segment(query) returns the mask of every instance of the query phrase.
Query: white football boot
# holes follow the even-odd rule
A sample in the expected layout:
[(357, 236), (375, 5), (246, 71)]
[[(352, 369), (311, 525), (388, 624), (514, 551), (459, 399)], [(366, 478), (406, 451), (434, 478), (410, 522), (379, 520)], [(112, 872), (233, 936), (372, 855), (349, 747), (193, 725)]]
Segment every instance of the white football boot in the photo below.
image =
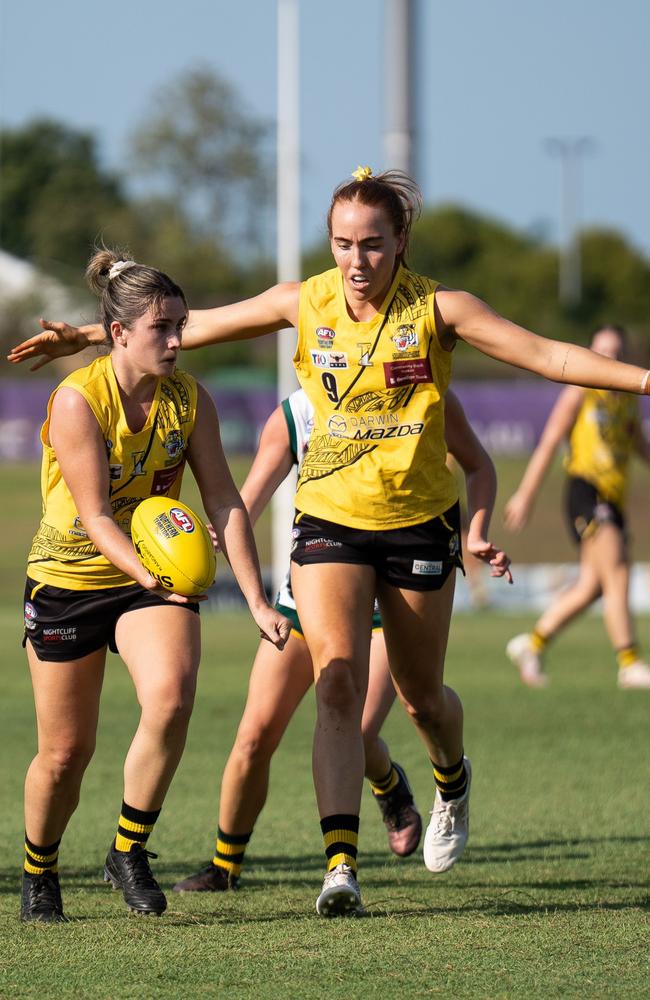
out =
[(622, 689), (650, 689), (650, 666), (641, 660), (637, 660), (628, 666), (623, 668), (619, 668), (617, 682), (618, 687)]
[(322, 890), (316, 902), (316, 909), (318, 914), (325, 917), (346, 916), (357, 916), (363, 913), (359, 886), (353, 870), (349, 865), (342, 863), (325, 874)]
[(424, 861), (428, 870), (434, 873), (441, 873), (450, 869), (462, 855), (467, 842), (469, 831), (469, 798), (472, 774), (470, 761), (465, 756), (463, 759), (467, 775), (467, 786), (464, 794), (459, 798), (448, 801), (443, 800), (437, 788), (430, 822), (425, 834), (423, 851)]
[(506, 655), (517, 668), (522, 682), (528, 686), (538, 688), (545, 688), (549, 682), (549, 678), (543, 669), (541, 655), (533, 647), (530, 634), (524, 633), (511, 638), (506, 647)]

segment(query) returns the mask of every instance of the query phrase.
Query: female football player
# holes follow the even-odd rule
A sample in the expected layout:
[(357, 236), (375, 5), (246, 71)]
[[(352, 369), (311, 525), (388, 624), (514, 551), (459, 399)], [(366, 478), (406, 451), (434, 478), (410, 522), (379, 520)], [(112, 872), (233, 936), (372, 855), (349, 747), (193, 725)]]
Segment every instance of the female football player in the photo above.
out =
[(25, 639), (37, 715), (38, 751), (29, 768), (25, 786), (25, 844), (21, 912), (22, 920), (64, 921), (57, 866), (60, 841), (78, 801), (83, 774), (93, 754), (107, 646), (120, 653), (132, 677), (142, 714), (125, 762), (123, 799), (116, 834), (105, 861), (104, 878), (122, 891), (129, 909), (141, 914), (161, 914), (167, 900), (150, 871), (147, 844), (182, 752), (193, 701), (200, 653), (199, 603), (165, 591), (140, 563), (129, 537), (131, 517), (140, 500), (153, 495), (179, 496), (184, 465), (188, 462), (197, 480), (204, 505), (261, 631), (281, 649), (291, 624), (266, 602), (248, 516), (224, 460), (216, 412), (208, 393), (175, 365), (188, 310), (182, 290), (166, 275), (102, 249), (91, 258), (86, 277), (100, 297), (102, 326), (112, 352), (67, 377), (51, 396), (41, 435), (43, 448), (43, 515), (29, 555), (25, 599)]
[[(237, 887), (247, 845), (267, 797), (272, 756), (300, 702), (313, 682), (313, 669), (287, 576), (275, 606), (292, 621), (293, 629), (282, 654), (266, 642), (260, 643), (249, 681), (247, 701), (234, 744), (222, 777), (216, 849), (211, 864), (173, 886), (176, 891), (221, 891)], [(398, 856), (407, 857), (418, 847), (422, 824), (404, 768), (392, 760), (387, 746), (379, 735), (396, 695), (390, 673), (380, 618), (374, 613), (368, 687), (362, 720), (366, 775), (385, 824), (390, 848)], [(299, 465), (307, 452), (314, 412), (304, 390), (297, 390), (272, 413), (263, 429), (254, 462), (240, 492), (254, 525), (294, 463)], [(468, 423), (458, 398), (449, 390), (445, 402), (447, 448), (464, 469), (469, 504), (468, 551), (491, 556), (492, 575), (511, 579), (508, 557), (486, 541), (496, 490), (496, 476), (493, 464)]]
[[(314, 775), (328, 870), (316, 906), (322, 915), (355, 913), (361, 902), (356, 876), (359, 809), (364, 767), (361, 721), (367, 685), (372, 611), (377, 594), (393, 680), (432, 761), (436, 801), (424, 844), (425, 863), (433, 873), (448, 870), (462, 854), (467, 839), (470, 768), (463, 751), (463, 709), (457, 694), (442, 681), (459, 549), (457, 488), (446, 464), (443, 400), (450, 380), (453, 348), (460, 339), (492, 357), (559, 382), (645, 393), (650, 373), (567, 343), (542, 338), (500, 317), (476, 297), (412, 272), (405, 263), (411, 225), (421, 206), (420, 192), (410, 178), (393, 170), (374, 176), (369, 168), (358, 168), (352, 180), (335, 188), (326, 221), (336, 267), (301, 282), (282, 283), (240, 303), (190, 313), (184, 346), (191, 347), (252, 337), (293, 326), (299, 330), (294, 362), (298, 378), (314, 408), (314, 428), (297, 485), (291, 586), (314, 667), (317, 713), (314, 743)], [(97, 338), (96, 329), (45, 323), (43, 333), (14, 349), (14, 361), (73, 352)]]
[[(545, 474), (561, 442), (568, 437), (566, 508), (570, 532), (580, 551), (580, 570), (578, 580), (559, 596), (537, 621), (532, 632), (516, 636), (507, 645), (507, 655), (518, 668), (522, 682), (533, 687), (545, 687), (549, 679), (543, 668), (543, 656), (548, 643), (571, 621), (602, 595), (604, 620), (618, 663), (618, 686), (625, 689), (650, 688), (650, 668), (640, 657), (634, 633), (628, 597), (630, 568), (624, 513), (630, 458), (635, 452), (650, 463), (650, 447), (641, 430), (637, 399), (617, 392), (569, 386), (563, 390), (556, 402), (518, 488), (505, 507), (506, 524), (512, 531), (520, 531), (528, 520)], [(624, 353), (627, 335), (621, 326), (606, 326), (595, 332), (590, 349), (608, 358), (619, 359)]]

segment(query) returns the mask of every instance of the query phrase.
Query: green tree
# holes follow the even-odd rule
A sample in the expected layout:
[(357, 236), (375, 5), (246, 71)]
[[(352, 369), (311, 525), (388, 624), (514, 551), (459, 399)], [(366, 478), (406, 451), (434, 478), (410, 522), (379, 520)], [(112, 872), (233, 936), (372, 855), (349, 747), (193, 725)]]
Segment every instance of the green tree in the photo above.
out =
[(56, 270), (58, 264), (70, 265), (75, 271), (85, 264), (90, 247), (116, 211), (123, 209), (126, 204), (120, 181), (99, 166), (95, 138), (89, 133), (77, 131), (57, 122), (43, 119), (33, 121), (24, 127), (4, 130), (1, 137), (2, 151), (2, 184), (0, 188), (0, 245), (9, 252)]
[(237, 94), (228, 82), (207, 69), (198, 69), (169, 84), (154, 96), (150, 110), (131, 137), (136, 170), (158, 184), (166, 195), (172, 198), (199, 231), (213, 239), (233, 241), (239, 257), (253, 251), (256, 256), (262, 255), (269, 232), (269, 212), (274, 180), (268, 161), (267, 139), (269, 135), (269, 124), (253, 117), (243, 109)]

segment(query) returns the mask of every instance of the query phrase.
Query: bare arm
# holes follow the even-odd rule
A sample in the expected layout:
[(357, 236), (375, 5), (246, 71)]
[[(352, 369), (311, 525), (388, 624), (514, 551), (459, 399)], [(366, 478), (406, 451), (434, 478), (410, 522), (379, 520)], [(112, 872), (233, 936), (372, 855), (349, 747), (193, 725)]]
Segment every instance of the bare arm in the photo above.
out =
[[(300, 283), (294, 282), (276, 285), (257, 296), (240, 302), (211, 309), (190, 311), (188, 321), (183, 333), (183, 349), (191, 349), (215, 343), (252, 338), (287, 327), (297, 327)], [(30, 369), (34, 372), (56, 358), (74, 354), (89, 346), (103, 343), (106, 339), (105, 332), (99, 323), (76, 328), (64, 322), (54, 322), (41, 319), (42, 332), (14, 347), (8, 356), (10, 363), (34, 361)]]
[(241, 490), (241, 496), (247, 508), (251, 522), (254, 525), (270, 501), (276, 490), (289, 473), (294, 463), (294, 457), (291, 451), (288, 429), (282, 406), (278, 406), (269, 417), (262, 431), (258, 448), (252, 465)]
[(191, 349), (215, 343), (254, 338), (289, 326), (296, 327), (298, 323), (298, 314), (300, 283), (292, 282), (276, 285), (257, 296), (232, 304), (205, 310), (190, 310), (188, 321), (183, 333), (183, 349)]
[(510, 531), (520, 531), (528, 520), (537, 494), (558, 447), (563, 439), (567, 437), (574, 424), (584, 397), (584, 390), (576, 385), (565, 388), (556, 401), (547, 421), (539, 441), (531, 456), (519, 486), (505, 506), (505, 522)]
[(163, 591), (155, 579), (142, 566), (129, 539), (115, 523), (109, 499), (110, 491), (109, 472), (105, 445), (96, 418), (86, 400), (75, 389), (64, 387), (57, 391), (52, 406), (50, 425), (50, 442), (55, 451), (62, 475), (70, 491), (85, 531), (98, 550), (116, 567), (146, 589), (157, 591), (168, 599), (177, 603), (186, 603), (188, 598)]
[(589, 387), (611, 389), (643, 394), (650, 391), (650, 380), (645, 369), (609, 359), (589, 349), (539, 336), (501, 317), (482, 301), (467, 292), (442, 288), (436, 292), (437, 319), (442, 338), (459, 338), (491, 357), (557, 382)]
[(469, 422), (458, 397), (448, 390), (445, 401), (445, 431), (448, 450), (460, 465), (464, 472), (467, 494), (469, 521), (467, 548), (475, 556), (490, 565), (494, 576), (506, 576), (508, 582), (512, 583), (512, 576), (509, 569), (510, 560), (506, 553), (488, 541), (489, 527), (496, 497), (497, 478), (495, 468), (489, 455), (480, 442)]
[(235, 486), (223, 452), (216, 409), (207, 391), (200, 385), (195, 426), (188, 446), (188, 460), (198, 484), (205, 510), (213, 526), (221, 550), (228, 560), (261, 634), (281, 649), (290, 632), (290, 623), (269, 605), (264, 591), (256, 548), (249, 518), (241, 497)]

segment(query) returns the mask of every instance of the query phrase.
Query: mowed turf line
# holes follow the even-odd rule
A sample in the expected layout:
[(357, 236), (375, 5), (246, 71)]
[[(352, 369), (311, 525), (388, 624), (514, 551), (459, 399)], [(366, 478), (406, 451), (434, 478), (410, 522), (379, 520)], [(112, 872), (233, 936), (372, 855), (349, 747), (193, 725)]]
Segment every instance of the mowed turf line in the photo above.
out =
[[(169, 910), (161, 919), (128, 917), (121, 898), (101, 882), (101, 865), (116, 824), (121, 792), (121, 764), (137, 715), (130, 683), (119, 658), (109, 657), (96, 756), (86, 775), (81, 804), (70, 825), (61, 854), (61, 872), (69, 926), (22, 926), (17, 920), (22, 828), (21, 787), (34, 744), (31, 696), (14, 616), (0, 614), (3, 671), (0, 941), (1, 997), (180, 998), (199, 996), (233, 998), (500, 997), (638, 997), (648, 994), (649, 823), (647, 801), (650, 771), (647, 747), (650, 693), (618, 692), (601, 622), (594, 616), (576, 625), (551, 651), (552, 687), (542, 693), (520, 687), (502, 653), (504, 641), (527, 623), (486, 613), (456, 617), (448, 656), (448, 678), (462, 694), (466, 708), (466, 746), (474, 765), (471, 842), (464, 858), (448, 875), (433, 877), (424, 869), (420, 854), (401, 862), (388, 853), (377, 810), (366, 788), (362, 810), (360, 880), (368, 913), (366, 919), (327, 921), (315, 916), (314, 903), (322, 875), (322, 849), (309, 769), (313, 703), (308, 695), (275, 758), (270, 799), (251, 844), (240, 893), (169, 896)], [(205, 614), (202, 676), (186, 753), (150, 845), (161, 857), (152, 864), (165, 888), (210, 857), (216, 818), (217, 783), (241, 710), (256, 630), (245, 614)], [(396, 708), (385, 730), (396, 758), (407, 767), (423, 813), (432, 805), (428, 763), (408, 720)], [(640, 621), (641, 638), (650, 646), (650, 621)]]

